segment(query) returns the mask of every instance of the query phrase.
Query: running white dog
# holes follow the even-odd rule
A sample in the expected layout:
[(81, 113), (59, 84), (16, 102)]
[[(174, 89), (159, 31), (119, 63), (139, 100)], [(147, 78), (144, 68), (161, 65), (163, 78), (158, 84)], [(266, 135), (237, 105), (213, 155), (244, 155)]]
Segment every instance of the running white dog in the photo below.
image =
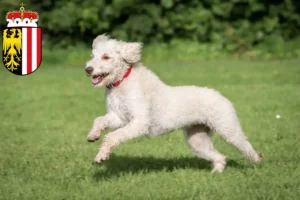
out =
[(193, 86), (184, 86), (172, 87), (165, 84), (154, 74), (140, 63), (142, 43), (129, 43), (112, 39), (105, 35), (100, 35), (93, 42), (92, 59), (86, 63), (86, 74), (92, 76), (92, 84), (96, 87), (101, 87), (106, 88), (106, 102), (107, 114), (99, 117), (94, 120), (93, 126), (87, 138), (89, 142), (94, 142), (99, 138), (102, 131), (106, 129), (117, 129), (106, 135), (97, 155), (94, 160), (96, 164), (108, 159), (113, 147), (117, 146), (121, 143), (140, 136), (154, 136), (170, 132), (174, 130), (183, 128), (186, 140), (192, 151), (199, 157), (213, 162), (213, 168), (212, 172), (222, 172), (226, 164), (226, 157), (215, 149), (210, 138), (209, 132), (213, 130), (222, 136), (226, 141), (234, 146), (253, 163), (259, 163), (262, 159), (262, 155), (256, 152), (246, 138), (242, 130), (234, 108), (229, 100), (224, 97), (218, 92), (212, 89), (204, 88)]

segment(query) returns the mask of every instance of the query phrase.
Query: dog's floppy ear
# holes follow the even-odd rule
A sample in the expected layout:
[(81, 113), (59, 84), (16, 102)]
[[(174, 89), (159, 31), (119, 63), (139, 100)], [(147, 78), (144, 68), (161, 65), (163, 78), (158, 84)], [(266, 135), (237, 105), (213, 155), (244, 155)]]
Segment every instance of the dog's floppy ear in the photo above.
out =
[(106, 34), (101, 34), (103, 35), (98, 35), (93, 41), (92, 47), (95, 48), (95, 46), (99, 43), (107, 41), (110, 39), (110, 36)]
[(118, 45), (118, 50), (120, 54), (125, 61), (126, 62), (132, 64), (136, 63), (141, 60), (141, 55), (142, 43), (136, 42), (122, 42), (120, 41)]

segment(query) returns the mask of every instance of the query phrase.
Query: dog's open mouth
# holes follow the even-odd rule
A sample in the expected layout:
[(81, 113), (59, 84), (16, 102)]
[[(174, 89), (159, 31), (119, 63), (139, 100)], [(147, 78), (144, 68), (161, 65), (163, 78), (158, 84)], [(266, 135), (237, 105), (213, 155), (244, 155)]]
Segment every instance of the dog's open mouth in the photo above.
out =
[(105, 73), (98, 75), (94, 75), (92, 78), (92, 84), (95, 85), (96, 85), (102, 82), (103, 79), (109, 75), (109, 73)]

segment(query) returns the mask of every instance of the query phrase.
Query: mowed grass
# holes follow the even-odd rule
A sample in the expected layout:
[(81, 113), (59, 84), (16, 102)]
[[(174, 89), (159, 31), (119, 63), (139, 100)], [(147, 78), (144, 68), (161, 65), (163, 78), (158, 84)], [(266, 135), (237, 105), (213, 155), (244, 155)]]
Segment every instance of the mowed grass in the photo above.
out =
[[(236, 109), (245, 133), (257, 151), (263, 153), (265, 160), (258, 166), (252, 165), (235, 149), (221, 139), (216, 133), (212, 138), (217, 149), (228, 156), (228, 165), (223, 174), (210, 174), (211, 167), (209, 162), (196, 158), (187, 147), (181, 130), (155, 138), (140, 138), (122, 144), (114, 150), (109, 160), (97, 166), (91, 164), (102, 140), (92, 143), (86, 143), (86, 137), (94, 119), (98, 116), (105, 114), (104, 90), (92, 89), (90, 78), (85, 77), (83, 63), (76, 66), (43, 64), (39, 70), (30, 76), (20, 77), (11, 74), (1, 67), (0, 72), (0, 148), (0, 199), (6, 200), (15, 199), (51, 199), (55, 200), (68, 199), (212, 199), (300, 199), (300, 59), (286, 61), (228, 61), (151, 63), (147, 64), (162, 80), (171, 85), (192, 85), (207, 86), (218, 90), (232, 101)], [(280, 115), (281, 119), (276, 119), (276, 115)]]

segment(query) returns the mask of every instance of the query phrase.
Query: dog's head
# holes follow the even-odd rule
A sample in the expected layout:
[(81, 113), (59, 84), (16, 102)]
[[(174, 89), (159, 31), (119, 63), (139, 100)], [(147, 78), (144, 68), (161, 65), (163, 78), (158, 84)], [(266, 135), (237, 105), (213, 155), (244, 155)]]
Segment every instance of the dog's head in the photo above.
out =
[(85, 70), (87, 75), (92, 77), (92, 84), (96, 87), (105, 87), (118, 81), (121, 80), (129, 67), (140, 61), (142, 44), (137, 42), (131, 43), (111, 39), (106, 35), (100, 35), (94, 39), (92, 47), (93, 47), (92, 51), (91, 58), (86, 64)]

